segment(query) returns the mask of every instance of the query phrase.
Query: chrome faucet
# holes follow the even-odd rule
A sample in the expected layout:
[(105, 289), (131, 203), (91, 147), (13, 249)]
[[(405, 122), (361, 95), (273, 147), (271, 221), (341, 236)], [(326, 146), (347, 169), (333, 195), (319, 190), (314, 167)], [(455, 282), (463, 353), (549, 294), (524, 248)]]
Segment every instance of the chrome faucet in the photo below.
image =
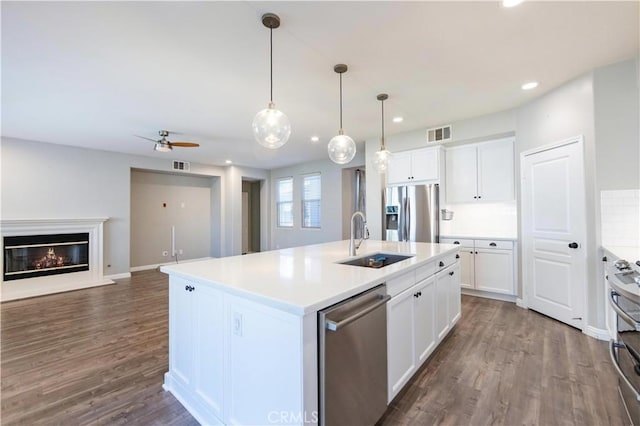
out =
[[(360, 211), (356, 211), (351, 217), (350, 228), (350, 237), (349, 252), (349, 256), (356, 256), (356, 251), (360, 246), (364, 240), (369, 238), (369, 232), (366, 223), (366, 219), (364, 214)], [(363, 223), (363, 233), (362, 237), (356, 245), (355, 241), (354, 230), (354, 218), (359, 215), (362, 219)]]

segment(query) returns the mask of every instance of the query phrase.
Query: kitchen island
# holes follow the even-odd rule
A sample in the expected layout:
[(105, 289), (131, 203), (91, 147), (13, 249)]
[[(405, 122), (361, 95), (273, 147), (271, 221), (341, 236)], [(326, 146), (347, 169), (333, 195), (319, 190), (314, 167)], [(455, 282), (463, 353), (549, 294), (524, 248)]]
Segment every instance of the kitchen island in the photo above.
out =
[[(460, 300), (458, 246), (444, 244), (392, 242), (367, 240), (362, 244), (357, 257), (375, 253), (410, 254), (410, 258), (378, 269), (339, 264), (348, 259), (348, 241), (344, 241), (166, 266), (160, 269), (170, 275), (169, 304), (169, 370), (165, 376), (164, 388), (172, 393), (198, 421), (204, 424), (318, 424), (318, 311), (384, 283), (391, 298), (387, 306), (389, 401), (399, 391), (460, 318)], [(427, 297), (417, 298), (418, 290)]]

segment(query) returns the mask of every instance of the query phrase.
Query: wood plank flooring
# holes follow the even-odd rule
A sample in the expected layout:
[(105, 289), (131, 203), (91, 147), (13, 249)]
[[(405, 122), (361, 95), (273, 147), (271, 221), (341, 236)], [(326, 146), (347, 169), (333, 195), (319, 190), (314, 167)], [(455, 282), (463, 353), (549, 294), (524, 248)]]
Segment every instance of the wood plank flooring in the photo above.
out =
[[(156, 271), (144, 271), (113, 285), (1, 304), (1, 365), (0, 424), (6, 425), (140, 424), (145, 425), (193, 425), (198, 424), (172, 395), (162, 390), (163, 375), (168, 369), (168, 297), (166, 276)], [(517, 308), (513, 304), (464, 296), (462, 305), (463, 319), (422, 369), (393, 402), (379, 423), (383, 425), (479, 424), (598, 425), (624, 425), (623, 409), (616, 392), (616, 376), (608, 358), (606, 343), (594, 340), (574, 329), (538, 314)]]

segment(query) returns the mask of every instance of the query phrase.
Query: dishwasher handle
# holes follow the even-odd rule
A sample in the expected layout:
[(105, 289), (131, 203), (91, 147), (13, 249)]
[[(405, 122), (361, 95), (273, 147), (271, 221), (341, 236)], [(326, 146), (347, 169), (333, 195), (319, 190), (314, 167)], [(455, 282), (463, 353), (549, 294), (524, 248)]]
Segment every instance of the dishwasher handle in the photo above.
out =
[(391, 299), (391, 295), (379, 295), (376, 302), (362, 310), (340, 321), (326, 320), (326, 328), (331, 331), (335, 331), (358, 319), (374, 310), (383, 305), (389, 300)]

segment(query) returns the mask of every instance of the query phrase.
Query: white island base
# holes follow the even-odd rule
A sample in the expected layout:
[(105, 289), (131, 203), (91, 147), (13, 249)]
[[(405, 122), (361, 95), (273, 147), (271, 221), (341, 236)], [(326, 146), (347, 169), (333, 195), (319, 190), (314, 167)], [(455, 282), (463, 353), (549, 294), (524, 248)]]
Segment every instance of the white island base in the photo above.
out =
[[(387, 283), (387, 293), (393, 297), (387, 304), (389, 401), (394, 397), (460, 318), (459, 265), (456, 246), (422, 243), (396, 243), (367, 240), (360, 249), (361, 256), (376, 252), (413, 254), (412, 258), (378, 269), (336, 264), (346, 258), (348, 241), (331, 243), (161, 267), (169, 276), (169, 370), (165, 375), (164, 389), (170, 391), (200, 423), (257, 425), (274, 424), (321, 424), (318, 414), (318, 378), (317, 311), (383, 283)], [(423, 297), (413, 297), (420, 290)]]

